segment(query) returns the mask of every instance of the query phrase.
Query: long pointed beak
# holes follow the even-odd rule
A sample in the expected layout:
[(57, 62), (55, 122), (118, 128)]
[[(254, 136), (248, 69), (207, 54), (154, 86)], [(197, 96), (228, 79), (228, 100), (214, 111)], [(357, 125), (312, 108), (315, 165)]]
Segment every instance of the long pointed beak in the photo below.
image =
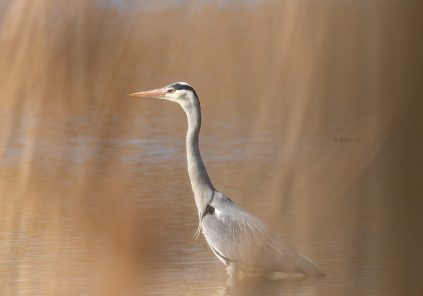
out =
[(130, 94), (127, 96), (146, 98), (160, 98), (164, 96), (168, 91), (168, 88), (164, 87), (166, 88), (157, 89), (146, 91), (138, 92)]

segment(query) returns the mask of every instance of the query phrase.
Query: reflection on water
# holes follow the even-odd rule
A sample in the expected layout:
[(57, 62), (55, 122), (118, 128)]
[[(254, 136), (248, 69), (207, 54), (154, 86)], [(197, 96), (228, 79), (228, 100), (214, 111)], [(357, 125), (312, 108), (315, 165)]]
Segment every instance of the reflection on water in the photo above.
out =
[[(423, 206), (420, 169), (423, 165), (422, 116), (420, 73), (422, 40), (418, 36), (419, 9), (415, 3), (308, 1), (236, 1), (228, 5), (223, 1), (16, 1), (0, 4), (0, 295), (398, 295), (422, 295), (423, 289), (420, 279), (423, 272), (421, 211)], [(165, 102), (129, 99), (125, 94), (181, 80), (189, 81), (199, 92), (203, 110), (201, 148), (214, 184), (239, 204), (260, 217), (304, 254), (316, 261), (327, 276), (320, 280), (249, 281), (230, 289), (226, 285), (225, 267), (213, 256), (202, 237), (194, 239), (197, 217), (185, 165), (185, 116), (178, 106)]]

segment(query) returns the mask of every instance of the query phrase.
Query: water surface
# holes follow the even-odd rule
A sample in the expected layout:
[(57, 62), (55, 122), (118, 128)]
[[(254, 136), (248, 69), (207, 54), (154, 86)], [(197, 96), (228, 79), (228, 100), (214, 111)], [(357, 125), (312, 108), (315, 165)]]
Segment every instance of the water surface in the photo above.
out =
[[(421, 60), (422, 42), (417, 30), (420, 20), (418, 5), (411, 1), (394, 3), (383, 1), (236, 1), (232, 2), (196, 1), (45, 1), (29, 2), (17, 0), (0, 6), (0, 276), (1, 295), (420, 295), (423, 291), (421, 281), (423, 258), (420, 251), (423, 246), (421, 168), (423, 164)], [(127, 98), (125, 94), (182, 80), (190, 82), (199, 94), (203, 111), (201, 149), (214, 185), (238, 203), (264, 220), (299, 251), (317, 262), (327, 276), (320, 280), (248, 281), (232, 290), (227, 288), (225, 268), (213, 255), (201, 236), (196, 240), (197, 215), (186, 171), (185, 152), (185, 116), (178, 106), (167, 102)]]

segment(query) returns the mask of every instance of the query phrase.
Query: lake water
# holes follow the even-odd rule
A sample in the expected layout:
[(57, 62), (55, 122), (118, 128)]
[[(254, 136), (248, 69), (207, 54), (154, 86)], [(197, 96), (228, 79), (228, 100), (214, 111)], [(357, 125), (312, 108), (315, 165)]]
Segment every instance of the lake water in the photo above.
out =
[[(422, 40), (418, 36), (418, 3), (323, 1), (217, 1), (40, 1), (32, 3), (17, 0), (0, 6), (0, 239), (0, 295), (418, 295), (422, 295), (423, 247), (421, 168), (423, 164), (421, 59)], [(288, 279), (277, 281), (248, 280), (233, 288), (227, 288), (225, 267), (214, 257), (203, 237), (194, 238), (198, 220), (186, 169), (185, 152), (186, 117), (178, 106), (169, 102), (128, 98), (126, 94), (181, 80), (187, 81), (195, 87), (200, 97), (203, 114), (201, 150), (213, 184), (239, 204), (265, 221), (299, 251), (317, 263), (327, 276), (321, 279)]]

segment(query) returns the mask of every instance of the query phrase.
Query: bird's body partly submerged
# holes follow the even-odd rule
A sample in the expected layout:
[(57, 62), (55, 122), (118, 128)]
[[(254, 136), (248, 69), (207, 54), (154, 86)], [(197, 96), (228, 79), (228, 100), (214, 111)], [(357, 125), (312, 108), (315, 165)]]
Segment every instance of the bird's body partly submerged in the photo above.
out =
[(309, 259), (298, 253), (285, 241), (268, 227), (263, 221), (249, 213), (233, 202), (226, 196), (219, 192), (215, 192), (213, 199), (210, 204), (209, 212), (203, 218), (201, 224), (203, 233), (210, 247), (219, 260), (227, 266), (237, 269), (245, 274), (266, 274), (272, 272), (281, 272), (291, 274), (301, 273), (310, 276), (321, 276), (322, 274), (318, 268)]
[(186, 141), (188, 171), (199, 217), (199, 227), (197, 231), (201, 231), (213, 252), (219, 260), (227, 266), (227, 270), (231, 279), (238, 279), (241, 274), (258, 274), (263, 275), (273, 272), (280, 272), (290, 274), (301, 274), (309, 276), (322, 276), (323, 274), (315, 264), (309, 259), (295, 251), (290, 245), (268, 227), (263, 221), (244, 210), (224, 194), (216, 190), (212, 184), (208, 175), (199, 150), (199, 133), (201, 125), (201, 112), (199, 100), (195, 91), (188, 83), (178, 82), (159, 89), (131, 94), (131, 96), (142, 97), (150, 97), (168, 100), (178, 103), (186, 113), (188, 121), (188, 127)]

